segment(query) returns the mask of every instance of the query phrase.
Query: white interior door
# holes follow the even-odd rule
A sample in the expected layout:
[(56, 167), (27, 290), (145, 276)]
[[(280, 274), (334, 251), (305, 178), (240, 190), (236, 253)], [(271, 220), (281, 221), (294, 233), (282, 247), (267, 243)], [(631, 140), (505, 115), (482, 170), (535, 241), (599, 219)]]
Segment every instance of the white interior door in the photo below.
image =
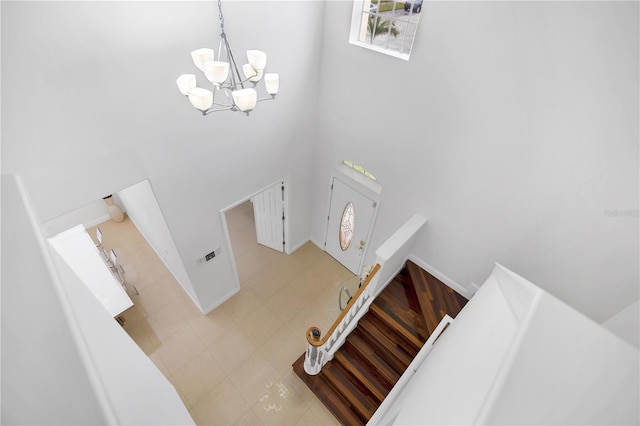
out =
[(325, 251), (355, 274), (359, 273), (364, 254), (366, 250), (367, 240), (370, 233), (375, 210), (377, 205), (375, 201), (354, 189), (339, 179), (334, 177), (332, 184), (330, 207), (326, 233)]
[(284, 231), (284, 181), (270, 187), (251, 198), (253, 205), (257, 242), (260, 244), (283, 253), (285, 244)]

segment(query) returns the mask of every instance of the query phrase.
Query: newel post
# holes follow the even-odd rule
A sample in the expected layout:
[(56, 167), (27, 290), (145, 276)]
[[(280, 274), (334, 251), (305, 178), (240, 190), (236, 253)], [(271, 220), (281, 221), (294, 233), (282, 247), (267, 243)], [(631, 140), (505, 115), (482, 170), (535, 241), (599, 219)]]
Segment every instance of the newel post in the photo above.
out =
[(321, 372), (323, 356), (320, 346), (320, 340), (321, 332), (319, 328), (315, 327), (310, 327), (307, 331), (307, 336), (308, 346), (305, 354), (304, 367), (305, 372), (310, 375), (316, 375)]

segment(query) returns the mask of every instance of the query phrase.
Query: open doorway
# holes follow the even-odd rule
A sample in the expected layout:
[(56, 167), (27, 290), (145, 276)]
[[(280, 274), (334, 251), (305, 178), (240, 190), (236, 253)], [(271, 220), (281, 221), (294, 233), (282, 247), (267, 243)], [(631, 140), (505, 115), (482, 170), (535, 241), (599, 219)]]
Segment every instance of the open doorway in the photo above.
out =
[(270, 267), (278, 257), (285, 256), (288, 245), (288, 218), (287, 179), (282, 179), (221, 211), (221, 215), (225, 231), (237, 282), (241, 288), (251, 286), (258, 281), (259, 273)]

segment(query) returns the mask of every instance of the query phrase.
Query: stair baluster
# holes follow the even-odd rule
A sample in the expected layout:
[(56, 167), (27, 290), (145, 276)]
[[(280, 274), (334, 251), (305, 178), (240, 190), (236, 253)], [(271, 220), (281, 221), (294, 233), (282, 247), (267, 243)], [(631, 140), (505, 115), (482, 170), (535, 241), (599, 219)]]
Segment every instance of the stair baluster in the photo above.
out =
[(304, 364), (304, 369), (307, 374), (314, 375), (320, 373), (322, 366), (332, 359), (335, 352), (342, 344), (345, 338), (353, 328), (357, 325), (357, 321), (367, 312), (368, 306), (372, 301), (371, 293), (373, 286), (369, 285), (372, 281), (380, 267), (377, 263), (368, 276), (337, 319), (326, 335), (322, 338), (320, 329), (316, 327), (311, 327), (307, 332), (308, 347), (306, 353)]

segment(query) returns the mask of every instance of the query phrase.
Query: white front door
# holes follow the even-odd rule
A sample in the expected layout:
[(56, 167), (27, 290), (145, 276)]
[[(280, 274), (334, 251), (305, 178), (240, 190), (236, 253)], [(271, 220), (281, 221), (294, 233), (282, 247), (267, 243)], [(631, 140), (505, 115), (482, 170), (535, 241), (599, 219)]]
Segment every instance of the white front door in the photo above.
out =
[(284, 182), (280, 182), (255, 195), (251, 199), (253, 205), (257, 242), (263, 245), (283, 253), (285, 244), (284, 233)]
[(325, 251), (355, 274), (359, 274), (364, 254), (366, 250), (368, 238), (370, 234), (377, 203), (334, 176), (332, 183), (331, 197), (325, 244)]

